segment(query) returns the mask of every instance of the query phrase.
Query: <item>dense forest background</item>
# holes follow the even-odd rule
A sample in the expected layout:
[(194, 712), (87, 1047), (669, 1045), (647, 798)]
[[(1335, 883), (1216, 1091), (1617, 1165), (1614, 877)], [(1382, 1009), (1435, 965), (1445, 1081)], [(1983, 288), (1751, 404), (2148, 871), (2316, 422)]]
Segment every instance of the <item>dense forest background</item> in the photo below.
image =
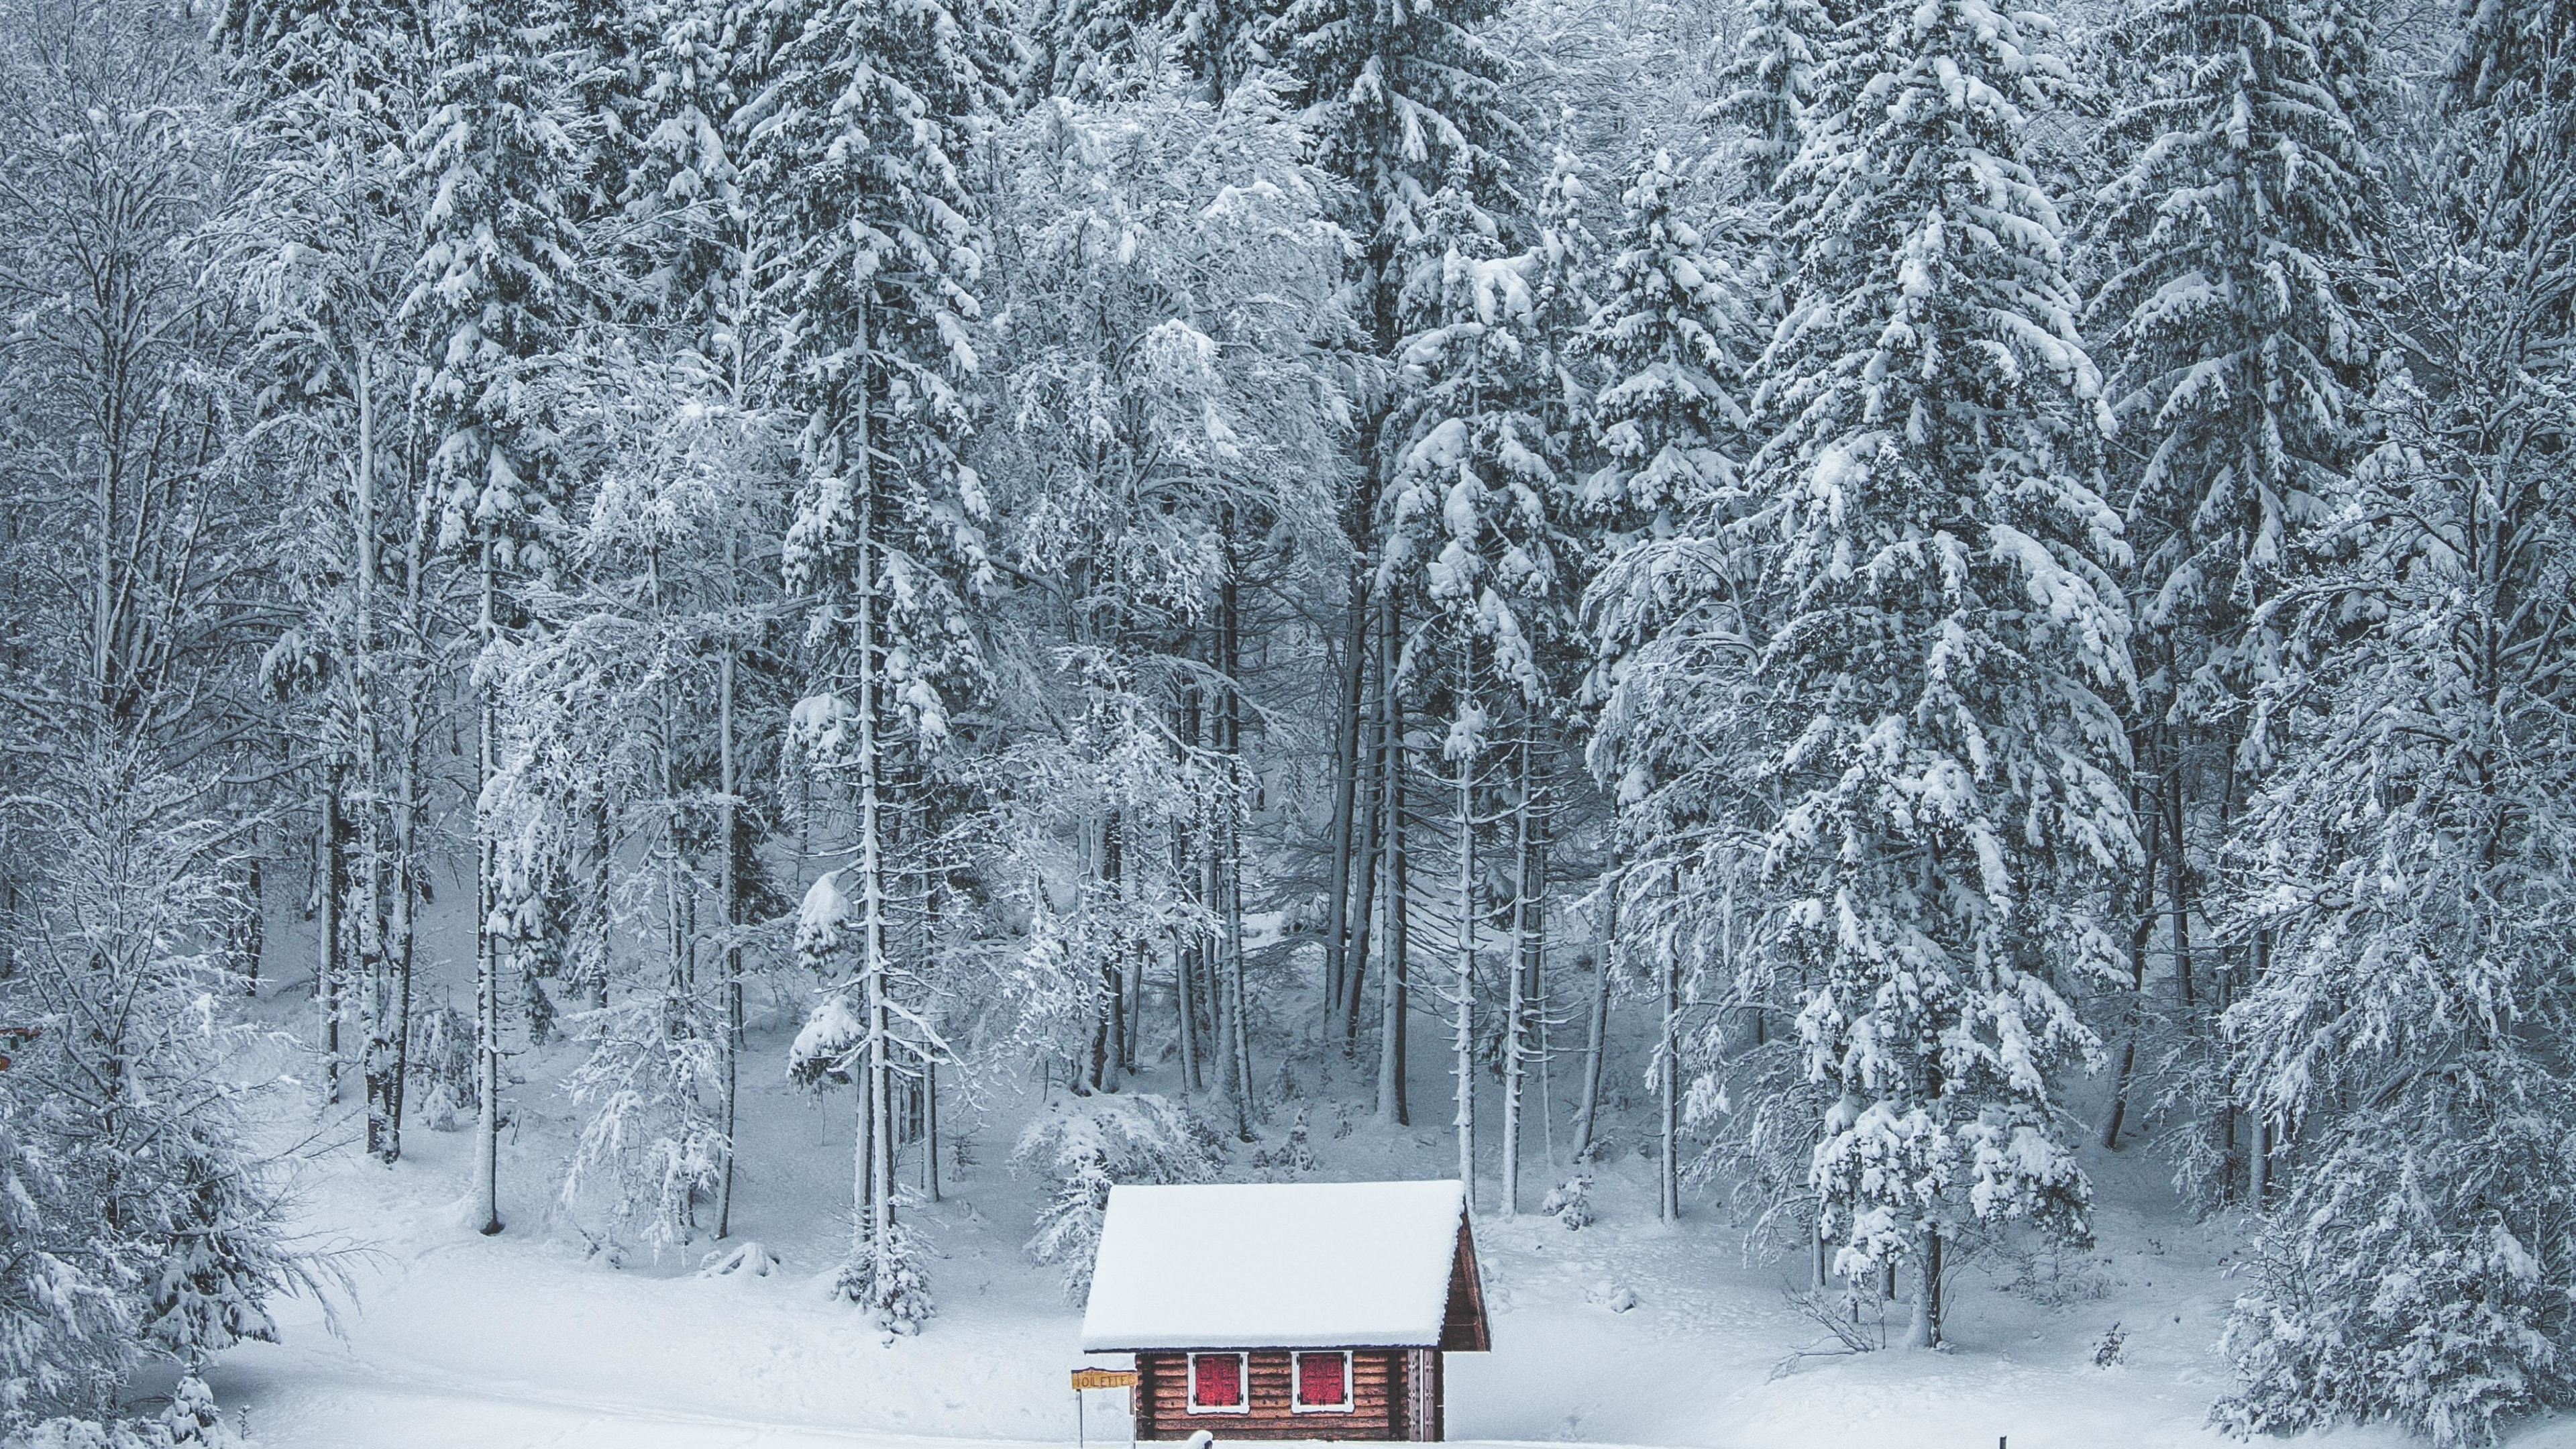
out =
[[(472, 1130), (487, 1231), (517, 1054), (564, 1043), (585, 1128), (547, 1194), (618, 1254), (727, 1236), (739, 1084), (776, 1072), (858, 1102), (852, 1239), (837, 1291), (890, 1331), (936, 1331), (934, 1263), (901, 1211), (936, 1171), (941, 1101), (1032, 1067), (1097, 1107), (1020, 1148), (1062, 1183), (1035, 1248), (1079, 1265), (1109, 1183), (1205, 1175), (1213, 1140), (1259, 1136), (1297, 1068), (1346, 1059), (1384, 1121), (1443, 1124), (1480, 1214), (1590, 1211), (1523, 1143), (1540, 1127), (1596, 1152), (1606, 1091), (1645, 1094), (1665, 1216), (1723, 1199), (1833, 1317), (1866, 1301), (1910, 1344), (1938, 1344), (1943, 1255), (2088, 1233), (2080, 1141), (2166, 1156), (2180, 1201), (2247, 1245), (2217, 1421), (2245, 1433), (2390, 1419), (2451, 1445), (2576, 1398), (2576, 457), (2576, 9), (2563, 0), (2073, 0), (2053, 15), (1964, 0), (421, 0), (0, 0), (0, 912), (0, 1430), (86, 1444), (211, 1442), (227, 1431), (194, 1370), (335, 1269), (286, 1229), (277, 1128), (355, 1116), (386, 1163), (423, 1127)], [(302, 1072), (248, 1081), (236, 1070), (261, 972), (309, 980)], [(140, 1419), (122, 1386), (147, 1356), (191, 1375)], [(785, 1054), (749, 1045), (757, 999), (803, 1017)], [(2107, 1112), (2070, 1113), (2069, 1082), (2098, 1072)], [(452, 961), (475, 983), (464, 1002), (421, 986)], [(1407, 1099), (1424, 1057), (1455, 1091)]]

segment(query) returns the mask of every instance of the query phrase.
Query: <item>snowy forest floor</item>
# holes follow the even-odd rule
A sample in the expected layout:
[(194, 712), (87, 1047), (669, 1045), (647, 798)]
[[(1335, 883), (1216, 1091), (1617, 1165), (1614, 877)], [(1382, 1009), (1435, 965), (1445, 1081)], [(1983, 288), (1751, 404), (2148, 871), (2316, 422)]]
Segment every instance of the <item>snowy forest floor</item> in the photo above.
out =
[[(569, 1046), (519, 1056), (501, 1165), (505, 1234), (483, 1238), (465, 1220), (471, 1133), (406, 1129), (404, 1160), (389, 1170), (362, 1157), (355, 1113), (338, 1108), (303, 1149), (298, 1211), (312, 1245), (342, 1250), (355, 1284), (335, 1337), (310, 1299), (280, 1305), (281, 1342), (227, 1353), (208, 1379), (267, 1449), (785, 1449), (955, 1441), (1067, 1444), (1076, 1431), (1070, 1390), (1080, 1314), (1023, 1248), (1043, 1185), (1013, 1176), (1005, 1162), (1024, 1122), (1048, 1106), (1035, 1080), (985, 1084), (982, 1102), (942, 1102), (943, 1132), (967, 1137), (976, 1163), (945, 1170), (943, 1201), (908, 1208), (939, 1254), (929, 1270), (940, 1313), (920, 1338), (886, 1342), (822, 1290), (847, 1238), (852, 1119), (848, 1095), (808, 1096), (784, 1082), (785, 1012), (771, 1011), (747, 1061), (733, 1240), (760, 1242), (783, 1261), (776, 1276), (745, 1281), (696, 1277), (699, 1246), (613, 1269), (552, 1209), (555, 1183), (578, 1121), (552, 1080), (573, 1062)], [(1634, 1150), (1638, 1123), (1622, 1121), (1592, 1194), (1601, 1221), (1576, 1233), (1538, 1216), (1505, 1219), (1488, 1203), (1476, 1223), (1496, 1348), (1450, 1359), (1448, 1424), (1454, 1440), (1695, 1446), (1717, 1449), (1968, 1449), (2221, 1444), (2202, 1418), (2227, 1378), (2215, 1345), (2233, 1289), (2219, 1240), (2176, 1207), (2165, 1166), (2142, 1147), (2087, 1156), (2100, 1195), (2095, 1251), (2058, 1262), (2056, 1284), (2034, 1291), (2022, 1264), (1991, 1256), (1953, 1278), (1945, 1350), (1783, 1360), (1830, 1341), (1788, 1301), (1802, 1264), (1746, 1262), (1739, 1229), (1704, 1190), (1672, 1230), (1653, 1221), (1654, 1164)], [(1265, 1127), (1272, 1142), (1304, 1106), (1322, 1180), (1454, 1176), (1444, 1057), (1416, 1053), (1413, 1128), (1386, 1130), (1369, 1117), (1360, 1073), (1336, 1063)], [(265, 984), (263, 1010), (289, 1034), (301, 1023), (308, 979)], [(1094, 1393), (1087, 1408), (1094, 1442), (1125, 1442), (1121, 1396)], [(2576, 1420), (2527, 1425), (2514, 1449), (2576, 1449)], [(1530, 1205), (1552, 1182), (1533, 1123)], [(2359, 1449), (2408, 1442), (2372, 1429), (2332, 1436)], [(2097, 1367), (2096, 1347), (2116, 1322), (2125, 1361)], [(1281, 1176), (1252, 1166), (1250, 1145), (1234, 1154), (1240, 1176)], [(315, 1132), (309, 1110), (280, 1140)], [(1168, 1066), (1136, 1087), (1168, 1089)]]

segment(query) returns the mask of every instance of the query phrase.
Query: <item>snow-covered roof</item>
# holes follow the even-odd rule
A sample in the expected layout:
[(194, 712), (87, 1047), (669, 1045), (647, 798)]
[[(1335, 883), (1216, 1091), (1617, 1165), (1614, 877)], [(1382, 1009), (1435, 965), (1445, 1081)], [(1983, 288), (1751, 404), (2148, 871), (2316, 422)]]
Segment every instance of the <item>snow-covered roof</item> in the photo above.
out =
[(1118, 1186), (1109, 1200), (1083, 1327), (1082, 1348), (1096, 1352), (1194, 1348), (1429, 1347), (1440, 1344), (1466, 1202), (1456, 1181), (1320, 1184)]

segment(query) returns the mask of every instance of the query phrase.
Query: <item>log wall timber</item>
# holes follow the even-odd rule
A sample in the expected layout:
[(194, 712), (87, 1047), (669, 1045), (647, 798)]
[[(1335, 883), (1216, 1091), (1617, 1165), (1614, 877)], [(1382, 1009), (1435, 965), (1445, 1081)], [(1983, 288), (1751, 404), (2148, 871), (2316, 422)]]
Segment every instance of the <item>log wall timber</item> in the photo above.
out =
[[(1138, 1384), (1134, 1392), (1137, 1436), (1144, 1440), (1182, 1440), (1203, 1427), (1220, 1440), (1401, 1440), (1439, 1437), (1440, 1356), (1437, 1350), (1351, 1349), (1351, 1410), (1347, 1413), (1297, 1412), (1292, 1409), (1291, 1350), (1251, 1350), (1248, 1355), (1248, 1409), (1240, 1413), (1192, 1413), (1189, 1408), (1189, 1353), (1182, 1351), (1137, 1353)], [(1408, 1364), (1409, 1358), (1427, 1361), (1428, 1368)]]

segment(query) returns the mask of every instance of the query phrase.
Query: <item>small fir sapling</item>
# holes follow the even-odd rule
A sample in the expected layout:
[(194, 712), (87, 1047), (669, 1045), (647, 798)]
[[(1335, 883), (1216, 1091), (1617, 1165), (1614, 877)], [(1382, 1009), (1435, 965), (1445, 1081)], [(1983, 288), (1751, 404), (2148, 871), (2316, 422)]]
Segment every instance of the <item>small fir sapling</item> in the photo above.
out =
[(174, 1387), (168, 1403), (155, 1427), (171, 1449), (253, 1449), (249, 1442), (225, 1422), (209, 1388), (194, 1371), (186, 1373)]
[(1318, 1161), (1312, 1149), (1308, 1110), (1300, 1106), (1288, 1128), (1283, 1142), (1279, 1147), (1262, 1149), (1252, 1156), (1251, 1165), (1257, 1169), (1270, 1169), (1285, 1173), (1311, 1172), (1317, 1167)]
[(740, 1282), (773, 1276), (781, 1267), (781, 1259), (759, 1240), (747, 1240), (728, 1248), (719, 1248), (710, 1252), (701, 1260), (698, 1276), (711, 1279), (723, 1279)]
[(1577, 1173), (1548, 1193), (1541, 1203), (1540, 1214), (1556, 1219), (1568, 1231), (1578, 1231), (1593, 1224), (1598, 1220), (1589, 1195), (1593, 1180), (1589, 1173)]
[(864, 1306), (872, 1323), (889, 1337), (917, 1335), (937, 1311), (926, 1277), (919, 1265), (926, 1251), (902, 1220), (888, 1218), (882, 1251), (866, 1251), (878, 1246), (871, 1237), (842, 1264), (833, 1282), (832, 1296)]

